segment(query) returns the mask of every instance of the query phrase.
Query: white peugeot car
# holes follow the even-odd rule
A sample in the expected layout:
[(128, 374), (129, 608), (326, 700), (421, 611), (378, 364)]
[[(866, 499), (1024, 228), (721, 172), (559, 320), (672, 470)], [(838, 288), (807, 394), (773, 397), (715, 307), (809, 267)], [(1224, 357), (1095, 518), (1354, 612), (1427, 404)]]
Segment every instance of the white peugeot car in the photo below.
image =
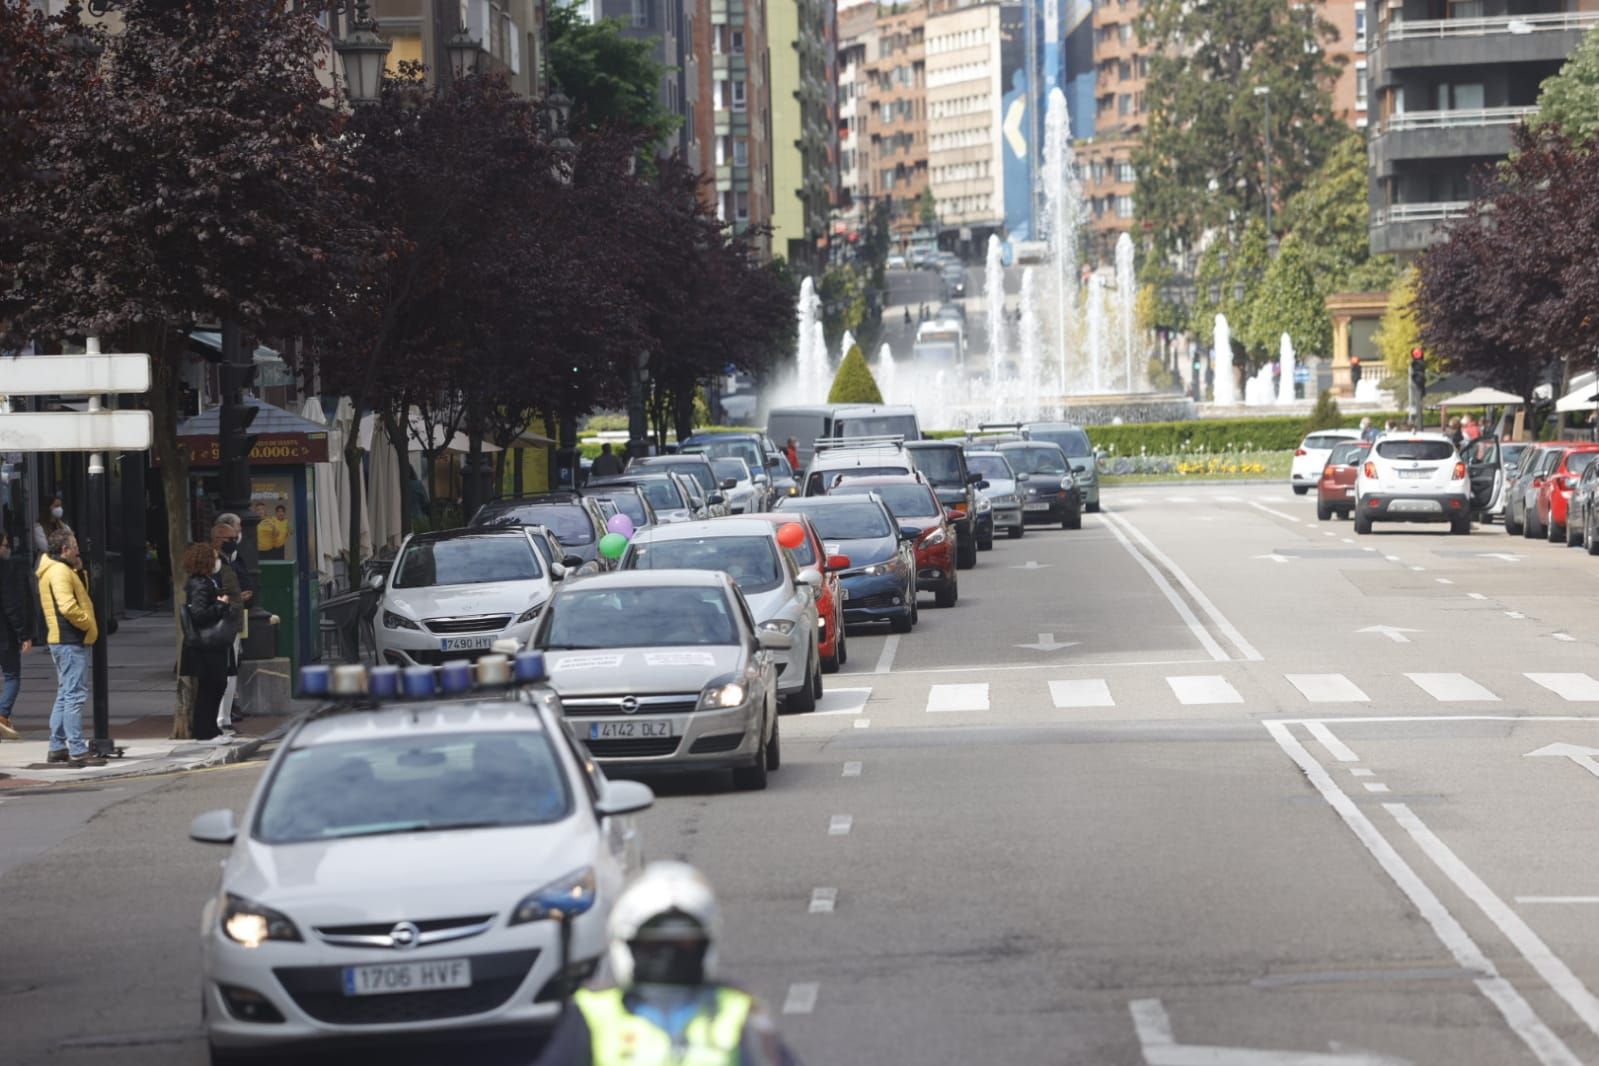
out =
[(1354, 527), (1357, 534), (1370, 534), (1374, 521), (1429, 522), (1448, 522), (1454, 534), (1470, 534), (1472, 515), (1471, 487), (1467, 466), (1448, 437), (1434, 433), (1409, 434), (1388, 434), (1378, 438), (1359, 468), (1355, 489)]
[(691, 569), (727, 572), (742, 592), (759, 629), (792, 637), (792, 647), (774, 651), (779, 676), (778, 689), (785, 711), (812, 711), (823, 685), (818, 636), (819, 629), (817, 600), (823, 577), (816, 568), (798, 569), (790, 552), (782, 549), (776, 539), (778, 530), (770, 521), (757, 518), (730, 517), (654, 528), (635, 535), (621, 564), (623, 570)]
[(596, 972), (606, 946), (606, 920), (615, 899), (642, 861), (631, 815), (654, 802), (650, 789), (635, 781), (610, 781), (582, 754), (561, 723), (558, 697), (545, 685), (523, 691), (326, 710), (303, 720), (282, 742), (241, 819), (224, 809), (196, 817), (189, 835), (200, 842), (231, 845), (216, 894), (204, 907), (201, 926), (202, 1011), (213, 1064), (250, 1060), (251, 1053), (289, 1062), (304, 1048), (358, 1038), (408, 1042), (463, 1030), (549, 1025), (572, 988)]
[(1333, 449), (1340, 443), (1361, 438), (1361, 431), (1353, 429), (1329, 429), (1316, 431), (1306, 436), (1294, 453), (1291, 464), (1290, 483), (1296, 495), (1303, 495), (1316, 488), (1321, 479), (1323, 470)]
[(534, 544), (535, 533), (521, 527), (476, 527), (408, 536), (383, 582), (383, 595), (373, 624), (378, 661), (395, 666), (438, 665), (447, 660), (477, 658), (497, 640), (511, 639), (525, 647), (541, 611), (553, 592), (552, 582), (565, 576), (565, 565), (546, 560)]

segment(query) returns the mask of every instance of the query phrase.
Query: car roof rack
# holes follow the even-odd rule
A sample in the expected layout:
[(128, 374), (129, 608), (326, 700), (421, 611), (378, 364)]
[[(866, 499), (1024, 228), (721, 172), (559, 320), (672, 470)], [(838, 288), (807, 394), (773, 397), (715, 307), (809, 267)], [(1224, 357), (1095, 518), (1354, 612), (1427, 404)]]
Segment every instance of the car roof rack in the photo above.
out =
[(985, 422), (979, 423), (978, 431), (1019, 431), (1024, 427), (1024, 423), (1018, 421), (1014, 422)]
[(813, 451), (869, 449), (886, 450), (902, 450), (906, 439), (901, 433), (896, 435), (871, 435), (840, 437), (816, 437), (812, 443)]

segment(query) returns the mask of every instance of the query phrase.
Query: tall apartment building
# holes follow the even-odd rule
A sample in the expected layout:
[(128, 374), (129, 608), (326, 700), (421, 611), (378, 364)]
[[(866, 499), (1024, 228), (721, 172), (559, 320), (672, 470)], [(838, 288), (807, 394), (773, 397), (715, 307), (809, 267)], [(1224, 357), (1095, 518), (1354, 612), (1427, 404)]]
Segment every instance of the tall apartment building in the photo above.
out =
[(1369, 145), (1370, 236), (1373, 253), (1415, 254), (1437, 239), (1441, 223), (1462, 213), (1473, 195), (1472, 171), (1507, 155), (1513, 127), (1535, 108), (1541, 81), (1556, 73), (1589, 28), (1599, 23), (1599, 0), (1375, 0), (1366, 14), (1371, 35), (1368, 72), (1373, 104)]
[(771, 132), (773, 188), (771, 221), (774, 253), (787, 256), (790, 262), (815, 270), (823, 261), (831, 207), (837, 180), (836, 139), (836, 26), (834, 0), (766, 0), (770, 69), (772, 127)]
[(714, 152), (714, 184), (720, 218), (731, 223), (735, 232), (769, 224), (773, 217), (772, 103), (767, 28), (763, 17), (767, 9), (762, 0), (709, 0)]
[(838, 34), (837, 86), (838, 106), (837, 130), (840, 190), (834, 231), (857, 235), (866, 222), (865, 209), (871, 195), (869, 182), (871, 154), (867, 127), (869, 106), (868, 93), (870, 84), (868, 58), (877, 51), (877, 8), (874, 1), (839, 9), (837, 18)]
[(992, 2), (934, 11), (926, 18), (925, 41), (928, 182), (933, 196), (943, 246), (959, 244), (963, 255), (972, 255), (985, 244), (988, 236), (1002, 230), (1006, 213), (1002, 130), (1006, 42), (1017, 53), (1009, 67), (1020, 61), (1021, 5)]
[(1135, 206), (1132, 192), (1136, 178), (1132, 159), (1145, 123), (1148, 52), (1139, 39), (1136, 28), (1139, 11), (1138, 0), (1120, 0), (1098, 4), (1093, 11), (1093, 40), (1096, 65), (1094, 88), (1094, 137), (1076, 150), (1088, 216), (1088, 264), (1111, 263), (1117, 238), (1134, 227)]
[(928, 12), (925, 0), (879, 11), (876, 54), (869, 58), (868, 122), (871, 162), (870, 187), (873, 198), (890, 201), (890, 227), (895, 238), (904, 242), (921, 225), (919, 199), (928, 186), (925, 32)]

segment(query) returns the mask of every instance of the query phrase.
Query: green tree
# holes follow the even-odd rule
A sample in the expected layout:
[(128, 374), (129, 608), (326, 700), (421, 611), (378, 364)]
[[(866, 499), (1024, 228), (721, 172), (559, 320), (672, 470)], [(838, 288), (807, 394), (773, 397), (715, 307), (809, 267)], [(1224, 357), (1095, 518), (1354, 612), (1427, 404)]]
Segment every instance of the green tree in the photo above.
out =
[(1391, 283), (1396, 269), (1391, 256), (1371, 256), (1369, 246), (1367, 186), (1367, 155), (1363, 138), (1352, 130), (1341, 133), (1321, 167), (1309, 178), (1304, 187), (1285, 206), (1281, 216), (1284, 228), (1298, 238), (1306, 260), (1324, 295), (1337, 291), (1383, 291)]
[(938, 225), (938, 217), (936, 200), (930, 188), (922, 190), (917, 202), (917, 206), (919, 223), (925, 227), (932, 227)]
[(1408, 380), (1410, 353), (1414, 348), (1422, 346), (1421, 328), (1416, 305), (1417, 273), (1414, 268), (1408, 268), (1399, 275), (1389, 292), (1389, 302), (1373, 336), (1373, 342), (1382, 356), (1387, 372), (1386, 382), (1402, 402), (1408, 402)]
[(1206, 229), (1237, 226), (1237, 221), (1260, 215), (1267, 195), (1265, 133), (1269, 107), (1271, 155), (1270, 198), (1274, 204), (1286, 204), (1323, 162), (1341, 129), (1332, 109), (1331, 88), (1339, 70), (1325, 45), (1338, 37), (1335, 28), (1316, 13), (1316, 7), (1285, 0), (1231, 0), (1225, 3), (1193, 3), (1189, 0), (1145, 0), (1138, 22), (1139, 37), (1151, 51), (1146, 97), (1151, 103), (1142, 140), (1133, 160), (1138, 174), (1135, 195), (1139, 218), (1151, 226), (1161, 249), (1193, 248)]
[(1343, 416), (1336, 400), (1330, 390), (1321, 390), (1312, 412), (1306, 422), (1304, 431), (1307, 435), (1319, 430), (1343, 428)]
[(1538, 100), (1538, 110), (1526, 123), (1534, 130), (1550, 125), (1560, 127), (1575, 144), (1586, 144), (1592, 141), (1599, 128), (1599, 28), (1589, 31), (1558, 73), (1543, 82)]
[(862, 403), (881, 404), (883, 400), (880, 390), (859, 346), (854, 344), (840, 364), (830, 390), (827, 402), (832, 404), (849, 403)]
[(1254, 350), (1275, 350), (1283, 333), (1288, 334), (1298, 352), (1325, 356), (1331, 349), (1331, 329), (1321, 290), (1313, 273), (1302, 242), (1294, 235), (1290, 234), (1271, 263), (1258, 292), (1250, 305), (1244, 328), (1247, 345)]
[(1256, 293), (1267, 271), (1269, 255), (1264, 224), (1256, 218), (1246, 226), (1236, 240), (1224, 232), (1216, 232), (1200, 259), (1196, 272), (1196, 301), (1189, 330), (1201, 338), (1211, 337), (1217, 312), (1226, 315), (1232, 335), (1235, 361), (1244, 358), (1269, 358), (1276, 348), (1275, 338), (1269, 346), (1253, 345), (1249, 322)]
[(590, 24), (584, 17), (581, 6), (556, 3), (548, 6), (549, 61), (554, 80), (573, 100), (575, 122), (591, 130), (617, 126), (644, 131), (649, 140), (645, 153), (662, 143), (678, 129), (679, 118), (660, 103), (660, 88), (665, 68), (653, 58), (654, 40), (626, 37), (620, 19), (604, 19)]

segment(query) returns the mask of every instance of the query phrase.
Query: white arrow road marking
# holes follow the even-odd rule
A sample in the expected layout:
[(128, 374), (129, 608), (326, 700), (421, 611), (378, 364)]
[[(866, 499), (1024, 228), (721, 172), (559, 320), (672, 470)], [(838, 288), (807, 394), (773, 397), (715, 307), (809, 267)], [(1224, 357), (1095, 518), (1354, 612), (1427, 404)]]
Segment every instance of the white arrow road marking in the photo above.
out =
[(853, 818), (849, 815), (832, 815), (828, 831), (829, 835), (837, 836), (848, 835), (852, 828)]
[(1410, 643), (1409, 638), (1403, 634), (1420, 632), (1419, 630), (1383, 625), (1374, 625), (1357, 630), (1356, 633), (1376, 633), (1384, 636), (1396, 643)]
[(1014, 565), (1008, 568), (1014, 569), (1033, 570), (1048, 568), (1051, 564), (1041, 564), (1032, 560), (1030, 560), (1022, 564)]
[(1276, 563), (1286, 563), (1290, 561), (1288, 557), (1275, 553), (1268, 553), (1254, 556), (1254, 558), (1261, 559), (1269, 559)]
[(1555, 639), (1564, 642), (1573, 642), (1577, 639), (1570, 634), (1563, 632), (1555, 632), (1550, 635)]
[(1359, 1052), (1330, 1054), (1305, 1052), (1264, 1050), (1198, 1045), (1183, 1045), (1176, 1042), (1169, 1016), (1159, 999), (1140, 999), (1129, 1002), (1129, 1008), (1147, 1066), (1409, 1066), (1409, 1060)]
[(1599, 748), (1586, 747), (1569, 743), (1557, 742), (1525, 754), (1524, 757), (1561, 757), (1569, 759), (1595, 776), (1599, 778)]
[(1488, 553), (1477, 553), (1477, 557), (1498, 559), (1510, 563), (1518, 563), (1524, 556), (1515, 553), (1497, 552), (1490, 552)]
[(831, 887), (818, 887), (813, 890), (813, 894), (809, 903), (808, 914), (829, 914), (834, 913), (838, 892), (837, 888)]
[(1038, 641), (1034, 643), (1020, 644), (1014, 646), (1041, 651), (1052, 651), (1077, 645), (1082, 642), (1056, 642), (1053, 633), (1040, 633)]

